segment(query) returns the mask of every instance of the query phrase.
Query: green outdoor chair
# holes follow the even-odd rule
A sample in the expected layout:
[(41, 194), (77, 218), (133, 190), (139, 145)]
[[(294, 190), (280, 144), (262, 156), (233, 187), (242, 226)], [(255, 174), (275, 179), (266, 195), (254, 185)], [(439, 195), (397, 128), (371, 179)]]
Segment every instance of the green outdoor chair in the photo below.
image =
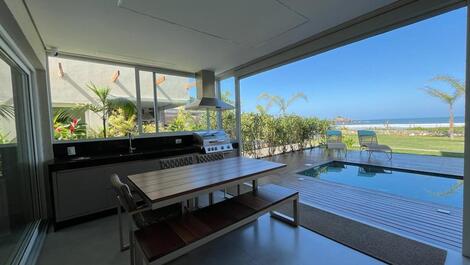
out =
[(357, 130), (360, 147), (361, 152), (364, 151), (368, 152), (369, 156), (369, 160), (374, 152), (381, 152), (386, 154), (389, 160), (393, 159), (392, 158), (393, 152), (391, 148), (387, 145), (379, 144), (377, 138), (377, 136), (375, 132), (370, 130)]
[(326, 133), (326, 143), (328, 152), (329, 154), (330, 150), (336, 151), (341, 154), (342, 152), (346, 158), (347, 154), (347, 146), (342, 141), (342, 132), (338, 130), (328, 130)]

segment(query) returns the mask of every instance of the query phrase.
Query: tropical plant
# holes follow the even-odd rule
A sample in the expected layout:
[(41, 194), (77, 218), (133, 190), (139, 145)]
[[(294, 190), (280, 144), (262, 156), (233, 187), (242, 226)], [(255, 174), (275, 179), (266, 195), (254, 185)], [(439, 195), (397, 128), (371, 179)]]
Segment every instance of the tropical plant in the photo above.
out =
[(103, 133), (103, 137), (106, 138), (107, 136), (107, 122), (108, 118), (115, 110), (120, 109), (122, 110), (122, 114), (127, 118), (136, 114), (136, 107), (134, 103), (127, 98), (117, 97), (113, 97), (111, 94), (111, 88), (107, 87), (99, 87), (94, 84), (91, 81), (87, 86), (94, 94), (98, 98), (98, 102), (93, 104), (87, 104), (83, 106), (86, 109), (91, 111), (95, 113), (102, 119)]
[(109, 135), (115, 137), (125, 136), (135, 131), (136, 123), (136, 118), (135, 114), (133, 114), (129, 116), (125, 114), (123, 109), (119, 108), (119, 109), (113, 111), (113, 112), (108, 118), (109, 131)]
[(289, 107), (296, 101), (300, 99), (304, 99), (305, 101), (309, 101), (308, 100), (307, 96), (303, 93), (302, 92), (298, 92), (294, 94), (288, 99), (287, 100), (280, 96), (275, 95), (271, 95), (265, 92), (266, 93), (259, 94), (258, 99), (265, 100), (267, 100), (266, 109), (267, 110), (269, 110), (274, 104), (278, 107), (281, 114), (281, 115), (285, 115), (286, 114)]
[(80, 119), (74, 118), (72, 118), (72, 119), (69, 123), (55, 122), (53, 126), (54, 126), (54, 139), (61, 140), (72, 140), (81, 139), (86, 137), (86, 132), (85, 127), (83, 123), (80, 123)]
[(453, 77), (449, 76), (437, 76), (430, 80), (433, 81), (441, 81), (447, 83), (451, 87), (453, 91), (449, 93), (440, 89), (428, 86), (423, 89), (429, 95), (437, 98), (448, 105), (449, 117), (449, 132), (448, 130), (449, 137), (453, 138), (454, 128), (454, 114), (453, 107), (455, 103), (465, 92), (465, 88), (464, 84), (457, 79)]
[(0, 144), (7, 144), (11, 142), (11, 140), (9, 134), (10, 133), (5, 133), (1, 131), (0, 132)]
[(78, 118), (82, 113), (72, 108), (56, 108), (53, 112), (53, 119), (54, 139), (59, 140), (72, 140), (81, 139), (86, 137), (86, 125)]

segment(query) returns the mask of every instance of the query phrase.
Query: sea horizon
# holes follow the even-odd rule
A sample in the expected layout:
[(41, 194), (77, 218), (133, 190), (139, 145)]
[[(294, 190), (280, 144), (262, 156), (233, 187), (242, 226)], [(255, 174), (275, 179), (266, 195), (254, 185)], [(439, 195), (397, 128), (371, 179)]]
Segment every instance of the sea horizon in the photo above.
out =
[[(371, 119), (364, 119), (352, 120), (344, 122), (336, 122), (337, 125), (357, 125), (380, 124), (432, 124), (449, 123), (449, 117), (422, 117), (420, 118), (393, 118)], [(454, 123), (464, 123), (465, 121), (464, 116), (455, 116), (454, 119)]]
[[(420, 127), (425, 128), (429, 128), (448, 127), (449, 123), (449, 117), (428, 117), (426, 118), (399, 118), (377, 119), (358, 120), (354, 120), (342, 122), (336, 122), (335, 126), (342, 127), (353, 129), (375, 129), (391, 128), (402, 129)], [(463, 116), (458, 116), (454, 118), (454, 127), (461, 127), (465, 126), (465, 121)]]

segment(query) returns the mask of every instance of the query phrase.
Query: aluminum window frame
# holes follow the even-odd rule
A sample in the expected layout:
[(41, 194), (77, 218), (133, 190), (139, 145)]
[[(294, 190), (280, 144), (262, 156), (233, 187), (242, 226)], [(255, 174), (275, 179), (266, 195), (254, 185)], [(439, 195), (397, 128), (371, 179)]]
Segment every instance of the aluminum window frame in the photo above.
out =
[[(136, 64), (87, 56), (83, 56), (69, 53), (60, 53), (56, 56), (49, 51), (47, 53), (47, 62), (49, 62), (49, 57), (54, 57), (81, 61), (85, 62), (96, 63), (134, 68), (135, 72), (136, 106), (138, 110), (137, 117), (137, 133), (136, 138), (162, 137), (175, 136), (192, 135), (194, 131), (161, 132), (159, 129), (158, 122), (159, 114), (155, 107), (158, 101), (156, 90), (155, 78), (156, 74), (162, 74), (196, 79), (196, 73), (187, 72), (157, 67), (148, 66)], [(142, 123), (141, 102), (140, 71), (151, 72), (153, 77), (154, 93), (155, 122), (156, 126), (156, 131), (151, 133), (144, 133)], [(58, 140), (54, 139), (52, 123), (50, 127), (52, 145), (53, 144), (64, 143), (75, 143), (101, 141), (110, 141), (120, 139), (128, 139), (125, 137), (117, 137), (97, 138), (73, 140)], [(48, 84), (47, 90), (49, 95), (48, 105), (49, 115), (48, 114), (49, 121), (52, 121), (52, 107), (53, 103), (50, 95), (51, 93), (51, 84)], [(48, 68), (46, 71), (47, 79), (50, 80), (50, 72)]]

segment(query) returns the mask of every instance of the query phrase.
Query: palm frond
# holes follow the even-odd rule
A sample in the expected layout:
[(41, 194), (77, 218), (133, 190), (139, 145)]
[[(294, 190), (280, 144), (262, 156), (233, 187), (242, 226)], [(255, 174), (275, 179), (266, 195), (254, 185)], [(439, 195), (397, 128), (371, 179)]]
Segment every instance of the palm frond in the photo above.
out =
[(456, 78), (448, 75), (440, 75), (435, 77), (430, 81), (442, 81), (447, 83), (460, 93), (465, 93), (465, 86), (463, 82)]
[(87, 105), (81, 105), (83, 104), (68, 108), (57, 108), (53, 110), (53, 121), (54, 123), (58, 122), (63, 123), (67, 122), (72, 119), (81, 117), (85, 111), (89, 109)]
[(291, 96), (287, 102), (287, 106), (289, 106), (294, 102), (299, 99), (303, 99), (307, 102), (308, 102), (308, 98), (307, 97), (304, 93), (300, 92), (297, 93)]
[(446, 103), (451, 105), (457, 100), (460, 95), (458, 94), (450, 94), (441, 90), (431, 87), (428, 86), (422, 89), (422, 90), (428, 94), (429, 95), (437, 98)]
[(6, 103), (1, 103), (0, 106), (0, 117), (1, 117), (5, 119), (13, 119), (15, 115), (15, 111), (13, 106), (5, 104)]
[(99, 99), (101, 103), (106, 104), (106, 102), (110, 94), (111, 90), (111, 88), (107, 87), (99, 87), (94, 84), (95, 83), (90, 82), (87, 86)]
[(111, 98), (107, 100), (108, 104), (108, 109), (110, 112), (116, 110), (121, 109), (127, 117), (134, 115), (137, 113), (137, 109), (135, 103), (130, 100), (126, 98), (120, 97), (116, 97), (118, 98)]

